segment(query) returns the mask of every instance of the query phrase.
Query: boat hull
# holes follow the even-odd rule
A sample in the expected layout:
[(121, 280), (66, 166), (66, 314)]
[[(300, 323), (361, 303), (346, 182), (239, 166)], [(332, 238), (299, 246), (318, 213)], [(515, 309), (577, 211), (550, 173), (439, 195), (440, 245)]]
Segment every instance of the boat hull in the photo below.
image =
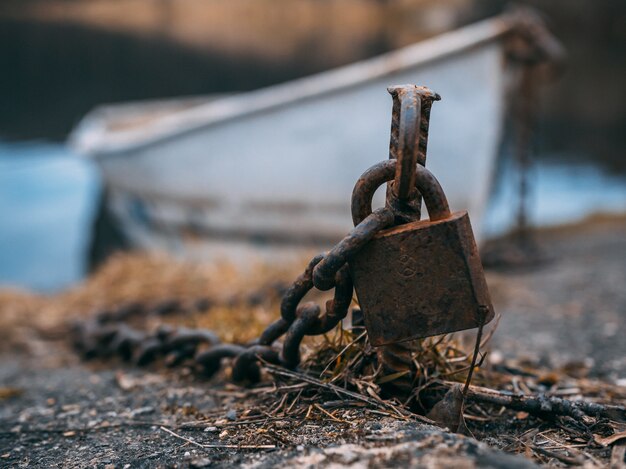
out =
[[(434, 104), (431, 116), (427, 165), (442, 184), (453, 210), (468, 209), (479, 240), (498, 150), (504, 111), (504, 96), (507, 81), (499, 33), (490, 38), (467, 47), (412, 64), (393, 64), (379, 59), (378, 66), (386, 64), (388, 70), (359, 69), (371, 75), (358, 80), (358, 65), (342, 74), (332, 73), (276, 87), (272, 90), (249, 93), (214, 101), (186, 115), (177, 115), (146, 130), (148, 138), (138, 144), (132, 139), (112, 147), (97, 147), (85, 134), (94, 127), (94, 119), (78, 129), (73, 141), (79, 150), (94, 157), (101, 167), (115, 217), (137, 246), (149, 248), (165, 248), (195, 255), (205, 247), (207, 252), (225, 252), (227, 245), (325, 245), (336, 241), (351, 228), (350, 197), (354, 183), (369, 166), (388, 158), (391, 111), (391, 99), (385, 89), (391, 85), (411, 83), (427, 86), (442, 95), (442, 101)], [(352, 79), (329, 88), (328, 82), (343, 77)], [(438, 47), (435, 39), (432, 49), (424, 48), (421, 54), (430, 53)], [(382, 189), (375, 202), (382, 204)], [(249, 96), (250, 109), (244, 109)]]

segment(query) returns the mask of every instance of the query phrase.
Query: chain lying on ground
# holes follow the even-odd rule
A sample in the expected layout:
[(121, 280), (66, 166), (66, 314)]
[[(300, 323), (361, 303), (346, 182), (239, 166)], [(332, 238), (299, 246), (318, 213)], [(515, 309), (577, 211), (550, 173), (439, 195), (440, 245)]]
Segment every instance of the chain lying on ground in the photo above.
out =
[[(222, 358), (233, 358), (232, 378), (239, 382), (255, 382), (260, 378), (259, 359), (291, 369), (296, 368), (300, 362), (300, 345), (305, 336), (326, 334), (346, 317), (352, 301), (353, 287), (348, 268), (347, 261), (377, 233), (394, 222), (394, 212), (388, 208), (381, 208), (371, 213), (327, 254), (315, 256), (304, 271), (287, 290), (283, 297), (280, 308), (281, 317), (267, 327), (258, 339), (245, 345), (221, 343), (213, 331), (162, 326), (153, 333), (147, 333), (132, 328), (125, 323), (139, 310), (125, 308), (112, 312), (104, 312), (89, 321), (74, 325), (74, 346), (87, 357), (116, 355), (139, 365), (147, 364), (161, 356), (165, 356), (166, 363), (171, 366), (192, 358), (205, 375), (211, 376), (220, 369)], [(300, 303), (305, 295), (316, 286), (322, 290), (334, 289), (334, 297), (326, 303), (324, 314), (319, 305), (312, 302)], [(284, 335), (282, 350), (273, 344)], [(199, 345), (208, 344), (209, 348), (196, 354)]]
[[(379, 231), (393, 222), (393, 213), (387, 209), (379, 209), (371, 214), (332, 250), (327, 254), (314, 257), (305, 270), (286, 291), (280, 306), (281, 317), (266, 328), (258, 340), (245, 345), (222, 344), (213, 332), (201, 329), (176, 328), (164, 325), (153, 333), (146, 333), (132, 328), (125, 323), (140, 310), (126, 308), (101, 313), (89, 321), (74, 325), (74, 345), (87, 357), (116, 355), (139, 365), (146, 365), (160, 356), (165, 356), (167, 365), (175, 365), (186, 359), (193, 358), (206, 375), (211, 375), (218, 371), (223, 358), (234, 358), (232, 376), (235, 381), (257, 381), (260, 376), (258, 359), (293, 369), (300, 363), (300, 345), (305, 336), (325, 334), (346, 317), (352, 300), (353, 288), (346, 260), (371, 239)], [(302, 299), (314, 286), (313, 273), (317, 271), (325, 289), (334, 288), (334, 298), (326, 303), (324, 315), (319, 305), (311, 302), (300, 304)], [(281, 351), (272, 345), (284, 335), (284, 342)], [(204, 343), (212, 346), (196, 355), (197, 348)]]
[[(280, 307), (280, 318), (268, 326), (257, 340), (244, 345), (220, 343), (216, 335), (208, 330), (179, 329), (163, 326), (152, 335), (132, 329), (124, 323), (128, 318), (128, 312), (102, 314), (87, 323), (75, 325), (74, 344), (86, 356), (104, 356), (117, 355), (141, 365), (148, 363), (161, 355), (166, 356), (166, 364), (173, 365), (192, 358), (205, 375), (210, 376), (219, 371), (223, 358), (233, 358), (232, 379), (238, 382), (257, 382), (260, 378), (259, 360), (293, 369), (300, 364), (300, 345), (305, 336), (326, 334), (346, 317), (353, 298), (353, 285), (347, 262), (380, 231), (390, 226), (419, 220), (421, 199), (420, 194), (415, 188), (416, 171), (424, 178), (434, 179), (424, 167), (430, 111), (433, 101), (440, 99), (438, 95), (423, 87), (407, 85), (389, 88), (393, 101), (393, 110), (389, 161), (384, 161), (368, 169), (357, 182), (352, 197), (352, 207), (355, 226), (350, 233), (326, 254), (315, 256), (304, 271), (285, 292)], [(404, 346), (388, 346), (380, 356), (381, 362), (391, 369), (400, 362), (410, 368), (410, 351)], [(320, 306), (312, 302), (301, 303), (305, 295), (315, 287), (323, 291), (334, 289), (334, 297), (326, 303), (324, 313)], [(386, 206), (372, 211), (371, 204), (374, 191), (390, 178), (380, 176), (388, 173), (396, 176), (388, 185)], [(407, 376), (403, 387), (406, 392), (411, 390), (411, 378)], [(275, 342), (284, 336), (282, 348), (276, 347)], [(207, 349), (197, 352), (200, 344), (210, 345)]]
[[(355, 228), (328, 253), (314, 257), (305, 270), (286, 291), (280, 306), (280, 318), (266, 328), (258, 339), (248, 344), (224, 344), (211, 331), (163, 326), (152, 334), (131, 328), (126, 322), (134, 313), (132, 308), (100, 314), (90, 321), (74, 326), (74, 344), (86, 356), (107, 356), (116, 355), (140, 365), (146, 364), (161, 356), (165, 356), (167, 364), (173, 366), (191, 358), (206, 376), (218, 372), (223, 358), (233, 358), (232, 378), (236, 381), (256, 382), (260, 379), (259, 359), (294, 370), (300, 363), (300, 345), (305, 336), (325, 334), (345, 318), (352, 302), (353, 284), (348, 265), (349, 260), (379, 232), (387, 227), (420, 220), (421, 193), (414, 189), (416, 172), (423, 172), (426, 177), (431, 177), (424, 167), (426, 155), (431, 104), (440, 97), (424, 87), (402, 86), (388, 89), (394, 100), (393, 105), (389, 161), (380, 163), (367, 170), (356, 185), (352, 200)], [(410, 391), (412, 386), (411, 367), (411, 349), (404, 344), (380, 346), (378, 357), (381, 364), (388, 372), (407, 372), (394, 384), (402, 394)], [(386, 207), (365, 214), (359, 207), (371, 207), (371, 199), (380, 182), (377, 178), (390, 169), (395, 172), (395, 180), (388, 184)], [(556, 46), (519, 19), (521, 33), (527, 33), (522, 50), (531, 42), (530, 49), (545, 50), (548, 57)], [(326, 303), (324, 313), (320, 306), (311, 302), (301, 303), (305, 295), (314, 287), (324, 291), (334, 288), (334, 297)], [(275, 343), (284, 336), (282, 349)], [(199, 350), (201, 346), (209, 345), (206, 350)]]

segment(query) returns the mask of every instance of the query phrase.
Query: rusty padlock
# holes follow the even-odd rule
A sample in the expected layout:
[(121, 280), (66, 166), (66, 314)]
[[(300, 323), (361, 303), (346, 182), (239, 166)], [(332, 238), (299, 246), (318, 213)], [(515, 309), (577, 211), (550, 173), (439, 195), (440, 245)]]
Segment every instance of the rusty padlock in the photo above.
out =
[[(352, 278), (371, 344), (378, 346), (477, 327), (490, 321), (495, 316), (467, 211), (450, 213), (446, 197), (438, 181), (425, 167), (414, 163), (415, 173), (411, 174), (415, 188), (423, 198), (431, 219), (410, 222), (381, 231), (349, 261)], [(371, 204), (374, 193), (379, 186), (394, 179), (400, 160), (390, 159), (372, 167), (361, 177), (354, 188), (352, 200), (352, 213), (355, 226), (372, 212)]]

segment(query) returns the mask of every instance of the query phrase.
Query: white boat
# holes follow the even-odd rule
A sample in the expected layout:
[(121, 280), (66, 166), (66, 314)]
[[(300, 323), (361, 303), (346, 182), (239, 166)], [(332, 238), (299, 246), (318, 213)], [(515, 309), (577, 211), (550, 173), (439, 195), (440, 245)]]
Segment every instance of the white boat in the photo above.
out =
[(89, 113), (72, 132), (69, 143), (77, 152), (95, 160), (100, 167), (108, 190), (108, 205), (125, 234), (139, 248), (164, 249), (188, 255), (220, 253), (227, 256), (228, 247), (263, 247), (273, 252), (287, 245), (328, 244), (338, 240), (351, 228), (350, 201), (352, 187), (362, 172), (373, 164), (388, 158), (391, 98), (385, 89), (390, 85), (412, 83), (427, 86), (441, 95), (443, 99), (432, 107), (427, 166), (439, 178), (453, 209), (468, 209), (478, 238), (491, 186), (505, 110), (505, 91), (512, 85), (503, 46), (516, 27), (510, 17), (501, 15), (380, 56), (298, 80), (250, 92), (212, 98), (104, 106)]

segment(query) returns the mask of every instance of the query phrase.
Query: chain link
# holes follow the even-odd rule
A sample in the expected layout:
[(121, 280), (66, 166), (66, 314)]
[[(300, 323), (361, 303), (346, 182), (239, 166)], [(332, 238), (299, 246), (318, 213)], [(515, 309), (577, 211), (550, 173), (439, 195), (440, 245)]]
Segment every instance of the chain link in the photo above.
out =
[[(300, 346), (305, 336), (320, 335), (330, 331), (346, 317), (353, 297), (353, 286), (347, 262), (381, 230), (393, 224), (394, 218), (393, 212), (387, 208), (381, 208), (372, 212), (353, 228), (348, 235), (326, 254), (318, 255), (311, 260), (305, 270), (286, 291), (280, 305), (280, 318), (268, 326), (257, 340), (245, 345), (222, 343), (212, 331), (162, 325), (152, 334), (129, 327), (125, 322), (140, 311), (126, 308), (97, 315), (94, 319), (73, 325), (73, 345), (87, 358), (116, 356), (142, 366), (164, 356), (167, 366), (175, 366), (191, 358), (204, 376), (212, 376), (221, 369), (223, 359), (232, 359), (232, 379), (236, 382), (257, 382), (261, 376), (259, 360), (293, 369), (300, 364)], [(320, 306), (312, 302), (300, 303), (306, 294), (314, 288), (325, 291), (334, 288), (334, 297), (326, 303), (323, 315)], [(283, 336), (282, 348), (278, 348), (274, 343)], [(199, 346), (209, 346), (198, 352)]]
[[(439, 186), (431, 181), (426, 184), (432, 176), (425, 168), (430, 111), (433, 102), (441, 98), (427, 88), (403, 85), (389, 88), (393, 101), (389, 160), (374, 166), (364, 173), (355, 186), (352, 200), (353, 230), (328, 253), (314, 257), (303, 272), (285, 292), (280, 307), (280, 318), (268, 326), (258, 339), (248, 344), (223, 344), (210, 330), (162, 326), (150, 333), (131, 328), (125, 322), (133, 316), (144, 312), (142, 307), (125, 307), (113, 312), (101, 313), (91, 320), (74, 325), (72, 335), (75, 347), (87, 358), (117, 356), (140, 365), (147, 364), (163, 356), (168, 366), (174, 366), (191, 359), (205, 375), (210, 376), (220, 370), (224, 358), (233, 359), (232, 379), (239, 382), (257, 382), (261, 375), (259, 360), (295, 369), (300, 364), (300, 345), (305, 336), (325, 334), (345, 318), (352, 300), (353, 286), (347, 262), (380, 231), (390, 226), (419, 220), (421, 199), (445, 201)], [(536, 19), (523, 13), (510, 15), (520, 31), (507, 47), (509, 56), (521, 61), (534, 64), (548, 58), (558, 63), (563, 55), (562, 47), (553, 39)], [(380, 348), (380, 363), (391, 371), (410, 370), (410, 347), (398, 344)], [(327, 301), (323, 314), (320, 306), (311, 302), (301, 303), (306, 294), (314, 288), (324, 291), (334, 288), (334, 299)], [(386, 206), (372, 212), (371, 205), (374, 192), (383, 182), (388, 182)], [(403, 387), (410, 389), (411, 382), (407, 374)], [(447, 211), (447, 204), (434, 203), (430, 206), (441, 206)], [(282, 349), (275, 344), (283, 336)], [(437, 214), (430, 213), (431, 218), (436, 219)], [(171, 308), (163, 308), (165, 315)]]
[[(422, 166), (425, 160), (430, 108), (433, 101), (440, 99), (438, 95), (423, 87), (405, 85), (388, 88), (394, 99), (390, 148), (390, 160), (375, 165), (364, 173), (357, 182), (352, 197), (352, 211), (355, 228), (326, 254), (313, 257), (303, 272), (286, 291), (280, 304), (280, 317), (266, 328), (258, 339), (248, 344), (222, 344), (212, 331), (163, 326), (151, 334), (133, 329), (124, 322), (137, 312), (131, 309), (98, 316), (93, 320), (76, 326), (74, 330), (74, 344), (87, 357), (116, 355), (140, 365), (147, 364), (162, 356), (170, 367), (192, 359), (204, 375), (211, 376), (220, 370), (223, 359), (232, 359), (232, 379), (237, 382), (257, 382), (261, 375), (259, 360), (293, 369), (301, 363), (300, 346), (305, 336), (320, 335), (330, 331), (346, 317), (353, 297), (353, 285), (348, 263), (377, 233), (390, 226), (419, 219), (421, 196), (429, 200), (438, 195), (424, 191), (419, 182), (433, 176)], [(311, 302), (301, 303), (306, 294), (314, 288), (323, 291), (334, 289), (333, 299), (326, 302), (324, 313), (320, 306)], [(388, 190), (386, 207), (371, 211), (371, 201), (377, 187), (394, 179)], [(283, 340), (282, 349), (275, 344), (282, 336)]]

